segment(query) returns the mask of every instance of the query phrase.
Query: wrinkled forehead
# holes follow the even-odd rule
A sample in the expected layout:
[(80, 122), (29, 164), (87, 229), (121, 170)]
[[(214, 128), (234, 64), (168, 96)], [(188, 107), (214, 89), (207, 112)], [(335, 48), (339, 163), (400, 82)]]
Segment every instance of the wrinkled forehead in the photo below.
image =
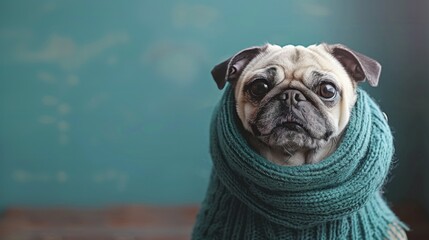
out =
[(260, 71), (272, 66), (278, 66), (279, 68), (284, 70), (285, 77), (290, 78), (301, 78), (305, 74), (315, 71), (326, 72), (330, 72), (334, 70), (336, 66), (335, 62), (332, 61), (332, 57), (324, 50), (323, 46), (319, 46), (313, 45), (308, 47), (288, 45), (282, 47), (274, 45), (270, 45), (264, 54), (252, 61), (249, 67), (252, 71)]

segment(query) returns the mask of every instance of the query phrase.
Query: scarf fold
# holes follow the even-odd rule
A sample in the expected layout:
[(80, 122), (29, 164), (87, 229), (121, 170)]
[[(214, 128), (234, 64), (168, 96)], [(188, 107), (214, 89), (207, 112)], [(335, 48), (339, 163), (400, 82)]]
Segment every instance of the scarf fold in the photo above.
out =
[(393, 153), (393, 141), (390, 129), (380, 109), (363, 90), (358, 89), (358, 97), (343, 137), (336, 151), (324, 160), (316, 164), (297, 166), (279, 166), (268, 161), (250, 148), (241, 133), (242, 129), (236, 114), (234, 95), (229, 85), (213, 115), (210, 136), (210, 150), (213, 162), (212, 173), (206, 197), (199, 214), (193, 233), (193, 240), (206, 239), (368, 239), (386, 239), (390, 237), (392, 227), (404, 227), (390, 210), (380, 194), (380, 190), (385, 180), (389, 170)]

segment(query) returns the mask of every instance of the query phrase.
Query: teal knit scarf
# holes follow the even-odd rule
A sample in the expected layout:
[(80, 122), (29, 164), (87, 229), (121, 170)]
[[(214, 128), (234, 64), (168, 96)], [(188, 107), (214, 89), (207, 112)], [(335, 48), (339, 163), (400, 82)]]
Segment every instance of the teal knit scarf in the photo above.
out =
[(352, 111), (350, 120), (338, 149), (333, 154), (317, 164), (288, 167), (275, 165), (262, 157), (249, 147), (241, 133), (239, 121), (235, 111), (235, 103), (232, 88), (228, 87), (213, 116), (211, 127), (210, 149), (213, 162), (213, 168), (207, 194), (197, 218), (192, 237), (193, 240), (208, 239), (230, 240), (239, 239), (251, 240), (283, 239), (388, 239), (394, 234), (393, 228), (403, 226), (389, 208), (383, 199), (380, 192), (389, 170), (393, 153), (393, 142), (390, 130), (379, 108), (363, 90), (358, 89), (358, 99)]

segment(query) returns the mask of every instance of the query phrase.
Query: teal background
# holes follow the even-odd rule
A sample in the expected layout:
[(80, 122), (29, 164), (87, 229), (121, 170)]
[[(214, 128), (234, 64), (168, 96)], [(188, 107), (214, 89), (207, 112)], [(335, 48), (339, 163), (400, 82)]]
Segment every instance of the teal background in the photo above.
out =
[(200, 203), (205, 193), (211, 166), (208, 150), (208, 127), (211, 113), (221, 94), (211, 78), (210, 71), (213, 66), (243, 48), (266, 43), (305, 45), (323, 42), (342, 43), (379, 61), (384, 66), (379, 87), (372, 89), (365, 82), (362, 86), (369, 91), (388, 115), (395, 137), (396, 150), (395, 165), (386, 188), (388, 200), (394, 203), (409, 201), (429, 205), (429, 179), (427, 174), (429, 154), (428, 76), (426, 72), (429, 61), (428, 1), (385, 0), (381, 1), (242, 1), (86, 1), (82, 0), (70, 1), (8, 1), (2, 0), (0, 7), (0, 208), (12, 206), (95, 206), (129, 203), (164, 204)]

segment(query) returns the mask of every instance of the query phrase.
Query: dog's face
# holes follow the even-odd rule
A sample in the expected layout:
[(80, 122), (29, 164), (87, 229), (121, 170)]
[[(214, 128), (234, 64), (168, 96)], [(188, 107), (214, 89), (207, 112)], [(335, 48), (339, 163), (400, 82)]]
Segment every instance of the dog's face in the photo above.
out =
[(212, 73), (220, 89), (228, 81), (233, 84), (236, 102), (237, 113), (245, 130), (245, 135), (251, 145), (269, 160), (282, 165), (298, 165), (318, 162), (332, 152), (349, 120), (350, 113), (356, 99), (356, 83), (367, 79), (372, 86), (377, 85), (381, 67), (377, 62), (342, 45), (330, 45), (323, 44), (306, 47), (289, 45), (284, 47), (269, 45), (245, 49), (226, 61), (216, 66)]

